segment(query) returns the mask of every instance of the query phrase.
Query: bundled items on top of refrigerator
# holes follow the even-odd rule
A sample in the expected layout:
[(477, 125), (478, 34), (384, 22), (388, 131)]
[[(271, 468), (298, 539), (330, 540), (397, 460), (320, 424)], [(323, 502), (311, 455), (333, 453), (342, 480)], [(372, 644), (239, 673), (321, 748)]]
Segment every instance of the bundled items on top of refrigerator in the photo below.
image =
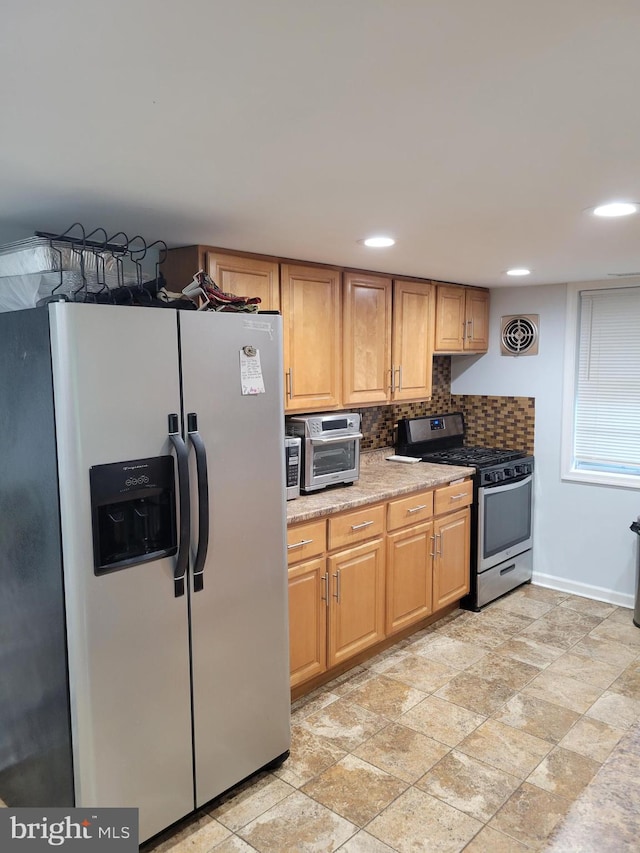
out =
[(75, 223), (62, 233), (36, 232), (34, 237), (16, 241), (0, 247), (0, 312), (36, 307), (51, 301), (105, 302), (120, 304), (149, 304), (163, 282), (159, 280), (159, 266), (166, 256), (167, 247), (163, 240), (149, 243), (140, 235), (130, 238), (123, 231), (109, 236), (104, 228), (97, 228), (88, 233), (80, 223)]
[(37, 307), (52, 301), (68, 301), (233, 312), (257, 312), (260, 301), (259, 297), (245, 297), (223, 292), (202, 269), (181, 292), (170, 292), (159, 268), (167, 256), (167, 245), (161, 239), (149, 244), (140, 234), (130, 239), (123, 231), (109, 236), (104, 228), (97, 228), (88, 233), (80, 223), (75, 223), (63, 233), (36, 232), (36, 236), (0, 246), (0, 312)]

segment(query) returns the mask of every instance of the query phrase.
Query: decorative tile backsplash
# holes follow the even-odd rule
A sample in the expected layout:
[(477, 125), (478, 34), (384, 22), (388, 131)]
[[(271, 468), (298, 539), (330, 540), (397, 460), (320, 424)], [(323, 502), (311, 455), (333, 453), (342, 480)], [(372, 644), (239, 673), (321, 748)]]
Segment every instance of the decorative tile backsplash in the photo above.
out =
[(433, 386), (432, 397), (429, 401), (356, 409), (361, 415), (364, 438), (361, 446), (363, 450), (394, 446), (395, 441), (394, 426), (399, 418), (445, 413), (451, 411), (463, 411), (467, 433), (467, 444), (493, 447), (503, 449), (521, 449), (533, 455), (534, 450), (535, 398), (468, 395), (451, 395), (451, 356), (433, 356)]

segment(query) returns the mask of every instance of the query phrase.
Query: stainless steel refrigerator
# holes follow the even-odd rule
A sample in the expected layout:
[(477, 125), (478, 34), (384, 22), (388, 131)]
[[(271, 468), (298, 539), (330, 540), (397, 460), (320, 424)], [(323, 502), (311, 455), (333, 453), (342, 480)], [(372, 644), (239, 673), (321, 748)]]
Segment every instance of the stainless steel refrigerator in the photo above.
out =
[(264, 766), (284, 760), (290, 746), (281, 318), (276, 315), (228, 314), (58, 302), (42, 308), (0, 314), (0, 795), (8, 806), (127, 806), (140, 808), (140, 841), (147, 839)]

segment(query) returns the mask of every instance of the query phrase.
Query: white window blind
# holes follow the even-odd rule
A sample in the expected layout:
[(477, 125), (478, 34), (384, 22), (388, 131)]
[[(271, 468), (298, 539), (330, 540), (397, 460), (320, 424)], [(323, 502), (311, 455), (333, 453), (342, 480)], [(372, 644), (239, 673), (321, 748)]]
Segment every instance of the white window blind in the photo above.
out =
[(575, 402), (574, 469), (640, 475), (640, 287), (634, 287), (581, 291), (580, 298), (579, 334)]

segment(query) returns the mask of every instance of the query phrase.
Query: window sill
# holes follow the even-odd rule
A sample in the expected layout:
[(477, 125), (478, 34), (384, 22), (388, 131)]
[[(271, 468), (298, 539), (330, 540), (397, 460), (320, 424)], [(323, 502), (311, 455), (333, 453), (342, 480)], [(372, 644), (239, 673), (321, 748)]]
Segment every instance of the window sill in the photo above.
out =
[(640, 489), (640, 476), (628, 474), (620, 474), (611, 472), (593, 471), (572, 468), (561, 473), (561, 480), (566, 481), (587, 484), (609, 486), (623, 488)]

